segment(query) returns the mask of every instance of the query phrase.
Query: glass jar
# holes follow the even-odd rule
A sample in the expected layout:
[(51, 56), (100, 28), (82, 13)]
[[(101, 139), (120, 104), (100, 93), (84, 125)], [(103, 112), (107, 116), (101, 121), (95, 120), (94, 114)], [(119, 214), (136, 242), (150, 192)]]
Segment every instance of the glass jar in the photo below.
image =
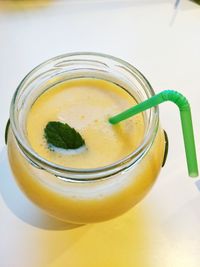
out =
[(165, 148), (165, 140), (164, 133), (159, 124), (159, 114), (157, 106), (143, 113), (145, 128), (145, 135), (139, 147), (134, 151), (123, 159), (101, 168), (85, 169), (68, 168), (52, 163), (41, 157), (32, 149), (27, 139), (26, 124), (26, 118), (31, 106), (38, 97), (44, 92), (53, 86), (69, 79), (94, 78), (102, 79), (116, 84), (128, 92), (138, 103), (154, 95), (154, 91), (143, 75), (135, 68), (126, 62), (108, 55), (93, 53), (74, 53), (58, 56), (43, 63), (31, 71), (22, 81), (18, 87), (13, 97), (10, 110), (10, 125), (8, 133), (8, 153), (10, 165), (17, 182), (22, 190), (29, 199), (49, 214), (67, 222), (79, 224), (97, 222), (113, 218), (122, 214), (138, 203), (147, 193), (154, 183), (163, 163)]

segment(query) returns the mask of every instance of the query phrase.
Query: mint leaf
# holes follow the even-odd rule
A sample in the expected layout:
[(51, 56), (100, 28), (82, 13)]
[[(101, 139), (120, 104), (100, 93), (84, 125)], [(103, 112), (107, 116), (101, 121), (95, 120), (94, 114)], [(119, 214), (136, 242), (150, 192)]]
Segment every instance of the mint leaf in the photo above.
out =
[(81, 136), (75, 129), (70, 127), (67, 123), (63, 123), (58, 121), (51, 121), (50, 123), (49, 121), (44, 130), (45, 134), (45, 137), (48, 143), (48, 144), (52, 145), (56, 147), (67, 149), (76, 149), (86, 144), (85, 143), (84, 139)]

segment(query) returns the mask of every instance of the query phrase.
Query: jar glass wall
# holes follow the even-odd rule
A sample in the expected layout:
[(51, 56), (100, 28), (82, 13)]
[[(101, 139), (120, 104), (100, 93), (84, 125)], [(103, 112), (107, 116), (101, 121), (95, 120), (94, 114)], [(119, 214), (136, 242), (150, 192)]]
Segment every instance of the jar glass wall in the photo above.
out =
[(104, 54), (88, 53), (75, 53), (60, 56), (47, 61), (37, 67), (26, 76), (17, 89), (13, 98), (10, 111), (10, 127), (8, 137), (8, 154), (11, 167), (17, 182), (23, 191), (32, 201), (49, 214), (67, 222), (76, 223), (88, 223), (106, 220), (120, 215), (138, 203), (146, 194), (152, 186), (161, 168), (163, 160), (165, 145), (165, 141), (163, 131), (159, 125), (159, 116), (157, 107), (151, 109), (143, 113), (145, 129), (144, 137), (139, 147), (130, 154), (122, 159), (109, 165), (103, 167), (87, 169), (73, 168), (68, 168), (51, 162), (43, 158), (34, 151), (30, 145), (27, 137), (26, 124), (27, 115), (32, 105), (39, 96), (54, 86), (65, 81), (76, 79), (88, 78), (99, 79), (111, 82), (118, 85), (132, 96), (138, 103), (152, 96), (154, 93), (149, 83), (139, 71), (127, 63), (119, 59)]

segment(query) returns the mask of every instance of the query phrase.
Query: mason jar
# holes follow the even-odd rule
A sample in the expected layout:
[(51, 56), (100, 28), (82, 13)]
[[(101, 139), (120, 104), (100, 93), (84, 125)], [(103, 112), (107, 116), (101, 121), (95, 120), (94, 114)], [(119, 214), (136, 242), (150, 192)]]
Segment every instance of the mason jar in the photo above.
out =
[(30, 200), (50, 215), (67, 222), (78, 224), (92, 223), (107, 220), (120, 215), (127, 211), (138, 203), (147, 193), (154, 183), (164, 162), (165, 148), (166, 141), (164, 132), (161, 127), (159, 121), (159, 114), (158, 107), (154, 107), (144, 112), (143, 113), (145, 132), (142, 141), (136, 150), (132, 151), (132, 153), (118, 161), (106, 166), (97, 168), (85, 169), (65, 167), (51, 162), (43, 158), (34, 151), (30, 145), (27, 137), (26, 126), (26, 121), (27, 115), (32, 105), (40, 95), (54, 86), (62, 82), (73, 79), (88, 78), (102, 79), (118, 85), (127, 92), (139, 103), (154, 95), (154, 91), (147, 80), (135, 67), (120, 59), (105, 54), (89, 53), (74, 53), (70, 54), (66, 54), (53, 58), (41, 64), (31, 71), (22, 81), (19, 85), (13, 97), (10, 109), (10, 124), (7, 134), (7, 146), (10, 165), (15, 178), (20, 188)]

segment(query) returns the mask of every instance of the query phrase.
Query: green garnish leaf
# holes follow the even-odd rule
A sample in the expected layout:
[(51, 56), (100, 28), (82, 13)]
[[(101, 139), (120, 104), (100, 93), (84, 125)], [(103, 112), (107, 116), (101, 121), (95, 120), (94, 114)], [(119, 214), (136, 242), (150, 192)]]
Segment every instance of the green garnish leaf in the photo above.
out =
[(50, 123), (49, 121), (44, 130), (45, 133), (45, 137), (49, 145), (53, 145), (53, 146), (65, 149), (76, 149), (86, 144), (85, 143), (84, 139), (81, 136), (75, 129), (70, 127), (67, 123), (63, 123), (58, 121), (51, 121)]

